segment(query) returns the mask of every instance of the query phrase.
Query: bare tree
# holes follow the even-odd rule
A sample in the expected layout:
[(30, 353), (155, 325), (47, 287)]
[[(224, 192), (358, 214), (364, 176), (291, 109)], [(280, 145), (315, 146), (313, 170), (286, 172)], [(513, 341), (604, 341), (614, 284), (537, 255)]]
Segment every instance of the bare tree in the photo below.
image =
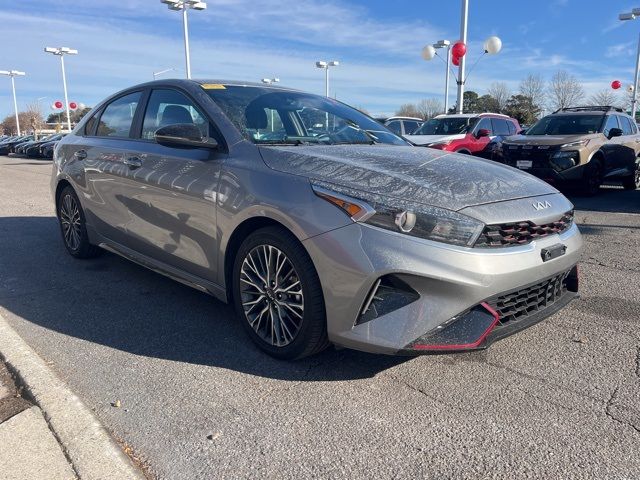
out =
[[(42, 126), (43, 122), (42, 116), (39, 112), (28, 109), (27, 111), (21, 112), (18, 113), (21, 133), (32, 132)], [(6, 134), (17, 134), (17, 128), (15, 119), (15, 115), (9, 115), (4, 119), (0, 125), (0, 129)]]
[(520, 94), (531, 99), (532, 104), (541, 109), (545, 106), (545, 82), (542, 76), (538, 74), (529, 74), (526, 78), (522, 80), (519, 86)]
[(416, 105), (411, 103), (407, 103), (400, 106), (400, 108), (396, 111), (395, 116), (420, 117), (420, 113)]
[(493, 82), (487, 92), (489, 96), (495, 100), (495, 104), (498, 110), (497, 114), (503, 112), (510, 97), (511, 97), (511, 93), (506, 83), (502, 82)]
[(594, 105), (607, 106), (614, 106), (621, 107), (622, 103), (621, 99), (610, 89), (604, 89), (595, 93), (589, 98), (589, 102)]
[(551, 107), (555, 109), (559, 109), (578, 105), (583, 99), (585, 94), (582, 86), (576, 78), (566, 71), (562, 70), (557, 72), (552, 78), (549, 86), (548, 93)]
[(437, 115), (444, 112), (444, 107), (441, 101), (434, 98), (430, 98), (421, 100), (416, 106), (419, 116), (425, 120), (431, 119)]

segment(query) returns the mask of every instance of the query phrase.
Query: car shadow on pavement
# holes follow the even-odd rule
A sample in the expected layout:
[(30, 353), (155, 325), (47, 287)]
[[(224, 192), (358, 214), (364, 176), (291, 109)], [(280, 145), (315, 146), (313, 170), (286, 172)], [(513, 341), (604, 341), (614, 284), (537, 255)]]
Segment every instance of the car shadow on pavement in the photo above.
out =
[[(2, 217), (0, 221), (0, 303), (8, 312), (29, 322), (61, 334), (138, 355), (240, 371), (258, 376), (293, 381), (335, 381), (374, 377), (378, 373), (407, 361), (411, 357), (384, 356), (331, 348), (318, 355), (295, 362), (278, 361), (264, 354), (253, 345), (236, 318), (233, 308), (211, 297), (107, 252), (93, 260), (75, 260), (64, 249), (55, 217)], [(9, 320), (33, 347), (38, 347), (24, 332), (35, 334), (31, 325)]]
[(579, 195), (571, 191), (562, 191), (571, 201), (577, 210), (618, 213), (631, 213), (640, 214), (640, 190), (624, 190), (620, 187), (609, 186), (605, 186), (600, 189), (598, 194), (590, 197)]

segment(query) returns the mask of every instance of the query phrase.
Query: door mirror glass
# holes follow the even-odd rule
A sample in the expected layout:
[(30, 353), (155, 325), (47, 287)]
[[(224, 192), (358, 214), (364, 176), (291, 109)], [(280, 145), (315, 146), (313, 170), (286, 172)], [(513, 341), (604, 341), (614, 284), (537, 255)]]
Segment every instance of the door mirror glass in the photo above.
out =
[(203, 136), (201, 130), (195, 125), (190, 122), (185, 124), (173, 124), (162, 127), (155, 131), (154, 137), (157, 143), (170, 147), (204, 147), (215, 148), (219, 145), (216, 140), (212, 138)]
[(623, 130), (619, 128), (611, 128), (609, 132), (608, 138), (610, 139), (616, 137), (622, 136), (623, 134)]
[(479, 129), (477, 132), (476, 137), (479, 138), (486, 137), (490, 136), (490, 131), (487, 129)]

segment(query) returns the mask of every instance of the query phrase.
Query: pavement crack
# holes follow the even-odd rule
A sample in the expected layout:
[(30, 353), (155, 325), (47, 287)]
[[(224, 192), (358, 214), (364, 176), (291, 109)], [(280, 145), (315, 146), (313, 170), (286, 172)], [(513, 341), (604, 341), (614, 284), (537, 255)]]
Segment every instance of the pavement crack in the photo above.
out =
[(636, 362), (635, 360), (636, 365), (635, 372), (636, 376), (640, 379), (640, 346), (638, 346), (636, 352)]
[(605, 414), (611, 419), (619, 424), (628, 426), (632, 428), (637, 432), (640, 433), (640, 428), (632, 423), (619, 418), (615, 415), (613, 411), (614, 403), (619, 391), (620, 387), (621, 386), (617, 386), (614, 390), (606, 404), (605, 409)]
[(443, 401), (439, 398), (435, 396), (430, 394), (424, 390), (418, 387), (407, 382), (396, 376), (389, 373), (387, 373), (383, 376), (390, 378), (397, 383), (406, 387), (418, 393), (431, 400), (448, 408), (459, 410), (463, 410), (459, 407)]

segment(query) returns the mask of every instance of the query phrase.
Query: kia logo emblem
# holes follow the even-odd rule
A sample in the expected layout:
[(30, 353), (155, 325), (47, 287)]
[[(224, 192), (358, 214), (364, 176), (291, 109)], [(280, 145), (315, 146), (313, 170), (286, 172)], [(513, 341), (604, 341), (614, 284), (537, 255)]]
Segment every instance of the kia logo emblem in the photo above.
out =
[(552, 205), (547, 201), (541, 202), (543, 201), (539, 201), (537, 202), (532, 204), (532, 205), (536, 211), (543, 210), (551, 207)]

